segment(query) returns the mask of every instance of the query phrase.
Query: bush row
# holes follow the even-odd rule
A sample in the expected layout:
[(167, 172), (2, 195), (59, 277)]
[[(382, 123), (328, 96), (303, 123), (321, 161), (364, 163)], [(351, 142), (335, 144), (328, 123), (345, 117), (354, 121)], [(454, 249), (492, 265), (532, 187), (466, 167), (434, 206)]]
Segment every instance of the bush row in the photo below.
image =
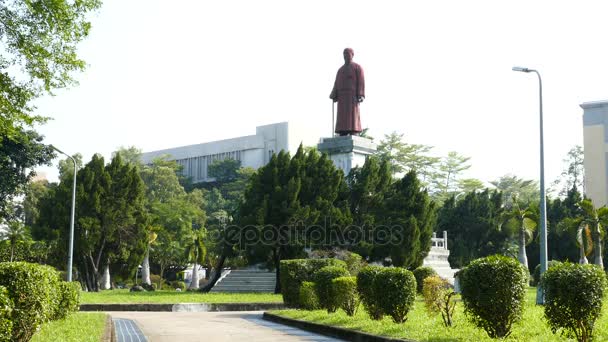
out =
[(78, 310), (80, 287), (79, 283), (68, 283), (60, 280), (59, 274), (53, 267), (23, 262), (5, 262), (0, 264), (0, 341), (8, 340), (13, 341), (29, 341), (40, 325), (45, 322), (65, 318), (70, 312)]
[(346, 269), (346, 263), (340, 260), (329, 258), (324, 259), (302, 259), (282, 260), (280, 264), (280, 272), (279, 279), (282, 291), (283, 300), (286, 305), (293, 307), (302, 307), (299, 300), (300, 296), (300, 288), (303, 282), (307, 282), (314, 281), (314, 276), (315, 272), (326, 266), (336, 266)]

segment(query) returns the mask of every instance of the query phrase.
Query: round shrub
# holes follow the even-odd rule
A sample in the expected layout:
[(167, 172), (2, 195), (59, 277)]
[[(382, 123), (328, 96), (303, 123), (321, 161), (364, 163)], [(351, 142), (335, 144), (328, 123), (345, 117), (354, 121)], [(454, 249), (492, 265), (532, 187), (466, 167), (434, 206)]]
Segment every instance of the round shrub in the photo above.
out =
[(344, 260), (347, 266), (347, 269), (352, 276), (356, 276), (359, 272), (366, 264), (361, 255), (351, 252), (349, 252), (345, 255)]
[(299, 290), (302, 283), (306, 281), (312, 281), (314, 280), (313, 276), (316, 271), (326, 266), (338, 266), (346, 269), (346, 263), (340, 260), (328, 258), (323, 259), (300, 259), (282, 260), (280, 263), (280, 271), (279, 278), (284, 304), (290, 307), (301, 307), (299, 300)]
[[(530, 281), (531, 286), (538, 286), (538, 285), (540, 281), (540, 264), (538, 264), (534, 269), (532, 274), (531, 277), (531, 283)], [(552, 260), (548, 262), (548, 268), (550, 268), (556, 265), (561, 264), (561, 262), (556, 260)]]
[(363, 268), (362, 268), (357, 276), (357, 290), (365, 309), (368, 313), (371, 319), (376, 320), (381, 320), (383, 316), (382, 308), (377, 300), (378, 296), (375, 295), (374, 290), (374, 284), (376, 277), (384, 268), (380, 266), (368, 266)]
[(51, 319), (55, 320), (62, 319), (66, 317), (71, 313), (79, 310), (80, 294), (81, 287), (80, 283), (76, 282), (71, 282), (61, 281), (59, 284), (59, 303), (55, 311), (54, 317)]
[(13, 321), (12, 336), (11, 340), (22, 341), (28, 341), (37, 330), (41, 324), (52, 319), (59, 304), (59, 275), (57, 271), (51, 267), (42, 265), (23, 262), (5, 262), (0, 264), (0, 285), (6, 287), (8, 295), (12, 301), (14, 310), (11, 316)]
[(306, 281), (300, 285), (299, 301), (300, 307), (306, 310), (315, 310), (320, 308), (319, 301), (317, 295), (315, 291), (315, 283)]
[(339, 303), (332, 289), (332, 280), (339, 277), (349, 276), (348, 272), (345, 268), (337, 266), (326, 266), (318, 270), (314, 275), (316, 287), (315, 288), (319, 300), (320, 306), (327, 309), (328, 313), (332, 313), (336, 311), (339, 306)]
[(376, 276), (374, 283), (374, 294), (383, 312), (391, 316), (395, 323), (404, 323), (407, 319), (408, 312), (412, 309), (416, 296), (416, 281), (412, 272), (403, 268), (395, 267), (383, 268)]
[(574, 337), (579, 341), (588, 341), (592, 339), (594, 325), (602, 310), (602, 300), (605, 295), (606, 287), (606, 276), (602, 269), (595, 265), (587, 265), (567, 263), (563, 263), (552, 267), (543, 275), (541, 282), (545, 296), (545, 316), (554, 334), (559, 329), (565, 329), (564, 333), (570, 337)]
[(528, 284), (528, 270), (515, 259), (496, 255), (474, 260), (460, 272), (459, 278), (461, 289), (461, 295), (466, 314), (471, 321), (477, 326), (484, 329), (491, 338), (504, 338), (510, 334), (512, 325), (522, 317), (525, 300), (525, 295)]
[(332, 291), (335, 296), (339, 306), (341, 308), (346, 312), (348, 316), (354, 316), (356, 313), (360, 303), (360, 299), (357, 290), (357, 277), (340, 277), (332, 280)]
[(426, 266), (420, 266), (413, 271), (414, 276), (416, 280), (417, 288), (416, 287), (417, 293), (422, 293), (424, 280), (428, 277), (437, 275), (436, 271), (430, 267)]
[(187, 287), (184, 281), (177, 281), (172, 281), (170, 284), (173, 289), (178, 289), (178, 287), (181, 291), (185, 291)]
[(11, 337), (12, 326), (11, 315), (13, 308), (12, 302), (8, 295), (8, 292), (6, 288), (0, 285), (0, 341), (10, 341)]

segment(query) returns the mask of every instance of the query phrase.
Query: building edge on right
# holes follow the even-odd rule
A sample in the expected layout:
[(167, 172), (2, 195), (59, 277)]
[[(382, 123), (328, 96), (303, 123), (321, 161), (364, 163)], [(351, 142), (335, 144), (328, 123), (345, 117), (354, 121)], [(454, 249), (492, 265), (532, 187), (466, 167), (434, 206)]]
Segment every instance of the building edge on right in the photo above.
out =
[(608, 100), (581, 103), (580, 106), (583, 110), (584, 160), (585, 180), (584, 178), (586, 197), (591, 199), (596, 207), (600, 207), (608, 204), (608, 104)]

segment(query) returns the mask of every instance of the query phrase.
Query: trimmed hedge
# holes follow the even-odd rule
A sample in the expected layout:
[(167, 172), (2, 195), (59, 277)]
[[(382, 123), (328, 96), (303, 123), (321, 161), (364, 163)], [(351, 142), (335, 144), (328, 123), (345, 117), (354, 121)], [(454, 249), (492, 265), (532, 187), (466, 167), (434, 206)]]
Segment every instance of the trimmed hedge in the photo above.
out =
[(59, 283), (59, 275), (57, 271), (49, 266), (20, 262), (5, 263), (0, 263), (0, 285), (4, 286), (8, 290), (8, 294), (14, 305), (14, 309), (11, 315), (13, 324), (11, 341), (28, 341), (37, 330), (41, 324), (53, 318), (60, 301), (58, 293)]
[(479, 327), (484, 329), (491, 338), (503, 338), (510, 335), (512, 326), (515, 322), (521, 319), (524, 307), (526, 290), (528, 285), (528, 270), (515, 259), (499, 255), (495, 255), (474, 260), (460, 272), (459, 278), (461, 289), (461, 295), (466, 314), (472, 323)]
[(328, 258), (325, 259), (300, 259), (282, 260), (280, 263), (280, 280), (279, 278), (284, 304), (290, 307), (300, 307), (299, 299), (300, 287), (303, 282), (308, 281), (313, 281), (313, 276), (316, 271), (326, 266), (338, 266), (346, 269), (346, 263), (340, 260)]
[[(540, 264), (538, 264), (534, 269), (532, 274), (532, 278), (530, 282), (531, 286), (538, 286), (538, 285), (540, 281)], [(548, 262), (548, 268), (561, 264), (561, 262), (556, 260), (552, 260)]]
[(59, 288), (58, 292), (59, 296), (59, 302), (54, 315), (52, 319), (55, 320), (62, 319), (66, 317), (71, 313), (79, 310), (80, 296), (81, 285), (77, 282), (71, 282), (61, 281), (59, 284)]
[(407, 319), (407, 315), (412, 308), (416, 297), (416, 280), (412, 272), (403, 268), (395, 267), (385, 268), (377, 274), (373, 283), (374, 289), (374, 295), (377, 301), (384, 312), (392, 317), (395, 323), (404, 323)]
[(327, 309), (328, 313), (332, 313), (336, 311), (340, 304), (336, 295), (333, 291), (332, 282), (335, 279), (341, 277), (349, 276), (347, 269), (339, 266), (326, 266), (314, 273), (314, 275), (316, 292), (319, 299), (320, 307)]
[(11, 319), (11, 314), (13, 310), (13, 305), (11, 300), (9, 297), (8, 292), (6, 288), (0, 285), (0, 341), (10, 341), (11, 337), (12, 326), (13, 326)]
[(602, 269), (595, 265), (587, 265), (567, 263), (552, 266), (543, 276), (541, 281), (545, 295), (545, 316), (554, 334), (560, 329), (565, 329), (565, 333), (570, 337), (574, 337), (579, 341), (588, 341), (592, 339), (595, 322), (601, 313), (603, 300), (606, 290), (606, 275)]
[(413, 273), (415, 277), (417, 286), (416, 291), (417, 289), (417, 293), (422, 293), (424, 280), (428, 277), (437, 275), (436, 271), (430, 267), (426, 266), (420, 266), (413, 271)]
[(363, 268), (362, 268), (357, 276), (357, 289), (365, 309), (372, 320), (381, 320), (384, 314), (381, 307), (377, 296), (374, 291), (374, 283), (377, 276), (385, 267), (379, 266), (368, 266)]
[(319, 300), (315, 291), (315, 286), (316, 286), (314, 282), (308, 282), (306, 281), (301, 284), (300, 288), (299, 297), (299, 303), (301, 307), (306, 310), (315, 310), (320, 308)]
[(357, 292), (357, 277), (340, 277), (332, 280), (332, 291), (336, 298), (339, 307), (343, 309), (347, 314), (349, 316), (353, 316), (355, 315), (360, 304), (360, 300), (359, 296)]

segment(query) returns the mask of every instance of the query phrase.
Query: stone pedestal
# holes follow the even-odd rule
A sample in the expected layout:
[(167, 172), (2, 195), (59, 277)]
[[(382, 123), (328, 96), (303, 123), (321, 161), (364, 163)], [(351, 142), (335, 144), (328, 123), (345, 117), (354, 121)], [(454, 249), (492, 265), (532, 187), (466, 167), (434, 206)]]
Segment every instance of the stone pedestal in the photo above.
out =
[(317, 147), (320, 152), (328, 154), (330, 158), (334, 163), (336, 167), (341, 168), (346, 176), (353, 167), (361, 166), (365, 163), (366, 157), (375, 153), (377, 149), (376, 145), (371, 139), (358, 136), (349, 136), (340, 136), (328, 138), (322, 138)]
[(448, 261), (449, 253), (447, 242), (447, 232), (443, 231), (443, 238), (437, 238), (434, 232), (431, 241), (431, 248), (427, 257), (423, 261), (423, 266), (427, 266), (433, 268), (439, 276), (447, 280), (450, 284), (455, 285), (454, 280), (454, 275), (459, 269), (452, 269)]

